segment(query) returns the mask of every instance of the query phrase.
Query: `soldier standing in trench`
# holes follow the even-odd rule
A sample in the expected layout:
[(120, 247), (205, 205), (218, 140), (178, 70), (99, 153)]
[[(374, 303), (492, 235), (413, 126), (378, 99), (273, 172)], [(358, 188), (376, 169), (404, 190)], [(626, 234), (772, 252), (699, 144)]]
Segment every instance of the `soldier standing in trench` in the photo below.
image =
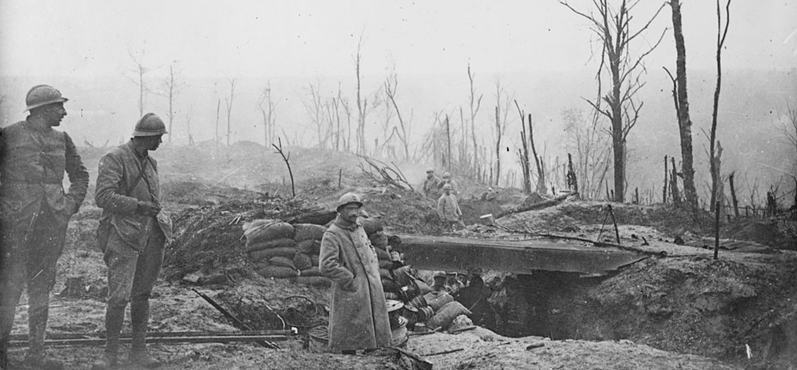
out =
[(319, 267), (322, 275), (332, 280), (332, 306), (329, 319), (329, 349), (334, 352), (350, 354), (359, 349), (368, 349), (389, 346), (391, 339), (391, 332), (386, 304), (378, 266), (376, 253), (363, 228), (357, 219), (363, 203), (355, 193), (346, 193), (337, 202), (337, 218), (324, 234), (321, 244)]
[(132, 330), (132, 343), (128, 361), (137, 365), (148, 368), (159, 367), (160, 362), (148, 354), (145, 343), (149, 314), (149, 298), (161, 268), (166, 241), (171, 237), (171, 221), (161, 213), (159, 181), (157, 163), (148, 153), (159, 148), (162, 135), (166, 133), (164, 122), (154, 113), (146, 113), (136, 124), (131, 140), (108, 153), (100, 159), (95, 198), (97, 206), (103, 209), (97, 234), (99, 246), (104, 251), (104, 260), (108, 268), (108, 284), (109, 288), (105, 321), (107, 338), (104, 355), (93, 364), (92, 369), (115, 369), (118, 364), (119, 337), (123, 324), (125, 310), (129, 301)]
[[(69, 135), (56, 129), (67, 114), (63, 104), (68, 100), (59, 91), (49, 85), (39, 85), (30, 89), (26, 97), (26, 110), (31, 112), (25, 120), (3, 128), (0, 137), (0, 232), (0, 369), (9, 369), (7, 348), (14, 319), (15, 309), (24, 286), (27, 286), (28, 296), (29, 349), (24, 361), (27, 368), (44, 369), (62, 369), (63, 363), (45, 357), (44, 343), (49, 307), (49, 295), (55, 283), (57, 261), (63, 250), (68, 222), (71, 216), (77, 212), (87, 193), (89, 175)], [(70, 184), (69, 191), (65, 193), (63, 187), (64, 171), (68, 174)]]
[(445, 184), (442, 188), (444, 192), (438, 200), (437, 210), (438, 214), (446, 229), (453, 231), (458, 227), (456, 226), (465, 227), (465, 225), (460, 219), (462, 212), (458, 204), (456, 197), (452, 192), (452, 184)]

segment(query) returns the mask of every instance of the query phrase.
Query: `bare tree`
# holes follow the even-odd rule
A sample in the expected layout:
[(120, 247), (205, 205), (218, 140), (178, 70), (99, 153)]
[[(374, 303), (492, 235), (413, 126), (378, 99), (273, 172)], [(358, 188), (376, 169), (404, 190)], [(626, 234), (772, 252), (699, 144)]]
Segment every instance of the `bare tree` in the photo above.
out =
[(148, 89), (144, 80), (144, 76), (149, 70), (146, 66), (145, 68), (143, 61), (146, 52), (145, 48), (136, 54), (132, 50), (128, 49), (128, 54), (134, 64), (132, 71), (136, 75), (135, 78), (124, 76), (126, 77), (139, 87), (139, 97), (138, 101), (139, 117), (144, 116), (144, 110)]
[(483, 94), (480, 94), (477, 99), (474, 84), (474, 79), (475, 75), (471, 72), (470, 64), (468, 64), (467, 71), (469, 82), (469, 96), (470, 118), (470, 124), (474, 158), (473, 165), (478, 173), (480, 172), (479, 159), (479, 148), (476, 137), (475, 128), (475, 118), (479, 110)]
[(174, 107), (177, 97), (182, 90), (184, 83), (179, 73), (179, 69), (173, 64), (169, 66), (169, 72), (167, 77), (162, 82), (161, 89), (157, 94), (165, 97), (168, 101), (168, 107), (167, 116), (169, 120), (169, 137), (168, 141), (171, 145), (173, 134), (173, 123), (175, 115), (175, 111)]
[[(672, 10), (672, 19), (677, 56), (676, 63), (676, 75), (674, 79), (669, 71), (665, 68), (673, 83), (673, 97), (678, 120), (682, 159), (682, 171), (685, 202), (692, 211), (695, 218), (698, 207), (698, 199), (694, 179), (693, 151), (691, 127), (692, 123), (690, 116), (687, 90), (686, 55), (682, 26), (680, 6), (680, 0), (671, 0), (669, 4)], [(676, 198), (677, 189), (673, 188), (674, 204), (678, 205), (680, 200)], [(677, 185), (676, 179), (673, 177), (673, 185)], [(675, 163), (673, 158), (673, 171), (675, 172)]]
[(585, 118), (581, 110), (572, 106), (561, 113), (565, 123), (565, 131), (572, 141), (572, 146), (576, 153), (576, 159), (575, 170), (577, 178), (580, 179), (580, 196), (585, 199), (595, 199), (601, 194), (600, 184), (608, 171), (611, 147), (602, 134), (598, 125), (601, 114), (593, 110), (591, 118)]
[[(597, 9), (597, 14), (587, 14), (577, 10), (563, 1), (559, 2), (574, 12), (590, 21), (592, 30), (600, 40), (602, 48), (601, 61), (596, 77), (600, 87), (602, 71), (607, 71), (612, 80), (611, 91), (602, 98), (609, 108), (603, 109), (600, 101), (586, 101), (611, 121), (612, 146), (614, 157), (614, 182), (615, 194), (614, 201), (620, 202), (624, 200), (625, 187), (626, 145), (627, 135), (637, 122), (643, 103), (637, 101), (636, 95), (645, 84), (640, 79), (641, 73), (644, 69), (643, 59), (659, 45), (665, 33), (666, 29), (652, 46), (636, 57), (630, 55), (630, 44), (647, 29), (663, 8), (663, 3), (651, 18), (637, 31), (631, 31), (631, 12), (641, 0), (634, 0), (629, 4), (623, 0), (618, 10), (609, 6), (609, 0), (594, 0), (593, 3)], [(642, 71), (637, 71), (640, 67)]]
[(325, 148), (327, 136), (324, 131), (325, 125), (325, 112), (323, 100), (320, 90), (321, 90), (322, 82), (320, 77), (316, 76), (314, 80), (309, 82), (306, 88), (306, 92), (305, 99), (302, 99), (302, 103), (311, 120), (315, 127), (318, 140), (318, 144), (319, 148)]
[(276, 131), (276, 111), (277, 102), (275, 102), (273, 95), (273, 91), (268, 80), (266, 86), (262, 91), (258, 101), (258, 107), (261, 112), (264, 126), (264, 145), (267, 146), (271, 143), (273, 143), (273, 139)]
[(367, 112), (368, 114), (368, 99), (362, 97), (361, 55), (361, 50), (363, 42), (363, 36), (361, 33), (358, 44), (356, 55), (353, 57), (355, 66), (356, 78), (356, 101), (358, 114), (357, 129), (356, 133), (357, 139), (357, 148), (356, 153), (362, 155), (366, 155), (365, 127)]
[(231, 127), (231, 113), (233, 105), (234, 100), (236, 96), (235, 93), (235, 86), (238, 78), (227, 78), (230, 85), (230, 94), (229, 98), (225, 98), (226, 107), (227, 113), (227, 133), (226, 142), (228, 147), (230, 145)]
[(194, 141), (191, 132), (191, 122), (193, 114), (193, 105), (190, 105), (186, 113), (186, 129), (188, 141), (188, 144), (192, 146), (194, 145)]
[(395, 66), (393, 66), (390, 73), (384, 83), (384, 87), (385, 93), (395, 112), (400, 125), (393, 127), (390, 137), (396, 136), (401, 143), (404, 150), (404, 159), (409, 161), (409, 136), (411, 131), (412, 113), (410, 115), (409, 119), (406, 123), (402, 116), (396, 100), (398, 85), (397, 73), (395, 71)]
[(513, 97), (508, 96), (501, 85), (500, 79), (496, 79), (495, 84), (496, 93), (495, 122), (495, 164), (495, 181), (494, 185), (498, 187), (501, 174), (501, 143), (503, 135), (506, 130), (508, 119), (509, 105), (513, 98)]
[(710, 148), (709, 157), (711, 178), (712, 180), (710, 210), (713, 211), (716, 203), (722, 197), (720, 192), (722, 182), (721, 175), (720, 160), (721, 150), (717, 149), (717, 144), (716, 135), (718, 108), (721, 86), (721, 52), (728, 31), (729, 21), (729, 9), (731, 0), (728, 0), (726, 4), (726, 19), (724, 31), (722, 29), (722, 15), (719, 0), (716, 1), (717, 10), (717, 38), (716, 51), (717, 81), (714, 96), (712, 119), (712, 124), (710, 134)]

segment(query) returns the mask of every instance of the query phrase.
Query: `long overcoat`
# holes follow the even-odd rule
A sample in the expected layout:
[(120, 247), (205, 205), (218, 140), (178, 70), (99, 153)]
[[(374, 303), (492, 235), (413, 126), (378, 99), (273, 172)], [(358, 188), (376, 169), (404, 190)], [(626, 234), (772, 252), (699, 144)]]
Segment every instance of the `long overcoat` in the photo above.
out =
[(359, 223), (349, 225), (338, 216), (334, 223), (328, 228), (322, 239), (319, 262), (321, 274), (332, 280), (332, 306), (329, 321), (329, 349), (335, 352), (389, 346), (391, 339), (391, 333), (385, 299), (379, 271), (376, 253), (363, 228)]

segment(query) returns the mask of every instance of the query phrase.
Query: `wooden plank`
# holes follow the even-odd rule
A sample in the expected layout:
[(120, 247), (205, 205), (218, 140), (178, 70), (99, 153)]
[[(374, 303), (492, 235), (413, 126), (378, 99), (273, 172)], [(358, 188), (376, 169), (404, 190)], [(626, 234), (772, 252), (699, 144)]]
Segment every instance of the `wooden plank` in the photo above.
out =
[(479, 267), (483, 269), (525, 274), (529, 274), (536, 270), (570, 272), (594, 275), (616, 270), (621, 267), (647, 258), (647, 256), (638, 252), (591, 246), (587, 243), (575, 241), (557, 241), (545, 238), (520, 241), (509, 241), (406, 235), (399, 235), (402, 244), (396, 249), (404, 254), (406, 262), (419, 269), (467, 272), (471, 267)]

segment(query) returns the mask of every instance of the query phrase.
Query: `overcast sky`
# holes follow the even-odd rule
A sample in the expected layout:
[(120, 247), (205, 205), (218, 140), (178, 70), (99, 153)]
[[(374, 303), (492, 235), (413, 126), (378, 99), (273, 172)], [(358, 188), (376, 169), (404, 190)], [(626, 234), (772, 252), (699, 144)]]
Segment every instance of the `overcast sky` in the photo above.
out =
[[(352, 58), (361, 34), (364, 40), (362, 51), (364, 74), (383, 74), (392, 62), (400, 73), (441, 73), (462, 69), (468, 62), (480, 73), (582, 69), (589, 63), (591, 34), (587, 22), (554, 0), (518, 1), (282, 1), (240, 0), (236, 1), (140, 0), (1, 0), (0, 5), (0, 75), (50, 76), (55, 75), (118, 75), (129, 71), (131, 59), (128, 53), (143, 54), (143, 64), (161, 68), (177, 60), (188, 77), (219, 76), (251, 76), (266, 77), (352, 74)], [(731, 5), (731, 28), (723, 58), (724, 68), (773, 68), (786, 69), (797, 66), (797, 0), (735, 0)], [(705, 0), (684, 0), (683, 13), (689, 68), (714, 68), (716, 29), (716, 2)], [(671, 27), (670, 8), (666, 6), (637, 47), (641, 49), (654, 42), (665, 27)], [(650, 65), (674, 65), (672, 33), (668, 32), (661, 47), (651, 58)], [(634, 23), (638, 28), (663, 2), (643, 0), (634, 13)], [(570, 0), (575, 8), (589, 12), (591, 0)]]

